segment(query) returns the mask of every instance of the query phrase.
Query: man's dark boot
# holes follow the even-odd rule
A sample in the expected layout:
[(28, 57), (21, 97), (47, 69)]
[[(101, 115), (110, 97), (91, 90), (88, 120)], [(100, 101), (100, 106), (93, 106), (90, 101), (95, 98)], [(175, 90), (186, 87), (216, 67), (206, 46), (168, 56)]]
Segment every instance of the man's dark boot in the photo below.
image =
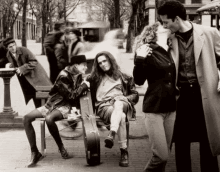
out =
[(114, 144), (115, 133), (116, 135), (115, 131), (113, 131), (111, 130), (109, 134), (105, 140), (105, 147), (110, 148), (112, 148)]
[(43, 157), (41, 153), (39, 152), (32, 152), (31, 157), (30, 163), (27, 165), (28, 168), (33, 167), (37, 164), (37, 162), (41, 160), (42, 158), (43, 160)]
[(119, 166), (124, 167), (128, 167), (129, 163), (128, 157), (129, 159), (128, 154), (127, 148), (123, 149), (121, 147), (120, 151), (121, 149), (121, 157), (119, 162)]

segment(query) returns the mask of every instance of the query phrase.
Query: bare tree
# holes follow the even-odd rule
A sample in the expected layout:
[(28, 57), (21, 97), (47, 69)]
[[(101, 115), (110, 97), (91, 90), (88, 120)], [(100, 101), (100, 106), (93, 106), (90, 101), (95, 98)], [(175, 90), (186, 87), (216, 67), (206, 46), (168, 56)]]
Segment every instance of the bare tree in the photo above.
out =
[(119, 0), (114, 0), (114, 27), (116, 28), (120, 28), (120, 24), (121, 26), (120, 21), (120, 5)]
[(144, 15), (145, 5), (145, 0), (131, 0), (132, 12), (130, 17), (128, 29), (127, 38), (126, 52), (132, 52), (132, 47), (133, 41), (136, 35), (137, 36), (141, 32), (144, 26), (148, 24), (149, 23), (146, 23)]
[(40, 0), (31, 0), (30, 2), (29, 0), (30, 10), (32, 10), (32, 14), (35, 16), (36, 20), (36, 42), (40, 42), (41, 40), (40, 41), (42, 29), (42, 20), (41, 22), (42, 14), (42, 2), (44, 1)]
[(27, 1), (29, 0), (24, 0), (23, 7), (22, 23), (22, 41), (21, 39), (22, 46), (26, 47), (27, 46), (26, 33), (26, 19), (27, 5)]
[(0, 0), (0, 20), (1, 18), (4, 24), (3, 27), (3, 37), (9, 36), (14, 37), (13, 28), (15, 22), (17, 18), (19, 13), (21, 10), (23, 6), (23, 0)]
[[(66, 20), (66, 18), (76, 7), (80, 2), (82, 0), (31, 0), (29, 3), (32, 10), (32, 12), (35, 16), (37, 21), (36, 20), (37, 26), (37, 36), (39, 40), (37, 41), (41, 41), (43, 43), (45, 35), (50, 31), (52, 31), (54, 22), (59, 20), (62, 19)], [(42, 54), (44, 54), (44, 49), (42, 44)]]
[(65, 22), (66, 20), (66, 18), (74, 11), (77, 6), (78, 5), (83, 2), (81, 1), (83, 0), (58, 0), (57, 4), (58, 10), (57, 8), (58, 16), (59, 19), (63, 18), (64, 20)]
[(124, 20), (128, 19), (128, 16), (130, 16), (131, 8), (129, 3), (126, 2), (130, 0), (92, 0), (88, 1), (84, 0), (88, 7), (87, 6), (88, 11), (87, 11), (93, 20), (100, 20), (104, 21), (107, 15), (107, 17), (110, 23), (110, 29), (116, 28), (120, 28), (121, 26), (121, 21)]

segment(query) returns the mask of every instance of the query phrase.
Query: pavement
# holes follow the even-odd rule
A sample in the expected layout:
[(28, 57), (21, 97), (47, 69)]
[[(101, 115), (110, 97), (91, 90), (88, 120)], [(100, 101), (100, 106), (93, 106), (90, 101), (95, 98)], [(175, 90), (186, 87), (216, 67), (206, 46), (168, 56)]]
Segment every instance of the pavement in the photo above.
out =
[[(144, 123), (144, 115), (142, 112), (142, 106), (143, 98), (142, 95), (136, 107), (137, 113), (137, 121), (130, 121), (130, 135), (131, 139), (129, 141), (129, 167), (120, 167), (118, 164), (120, 156), (120, 151), (117, 142), (117, 136), (116, 138), (114, 147), (110, 149), (104, 147), (104, 139), (108, 133), (106, 129), (99, 130), (100, 137), (101, 157), (101, 164), (96, 166), (91, 166), (87, 165), (83, 136), (73, 140), (68, 140), (62, 139), (65, 146), (73, 157), (73, 158), (66, 160), (62, 159), (57, 147), (53, 139), (49, 134), (47, 127), (46, 128), (46, 141), (47, 149), (46, 156), (33, 168), (25, 168), (30, 158), (30, 150), (24, 129), (9, 128), (0, 128), (0, 156), (1, 154), (0, 163), (0, 172), (75, 172), (110, 172), (114, 171), (123, 172), (141, 172), (149, 159), (151, 158), (152, 154), (149, 145), (149, 141), (147, 137), (147, 132)], [(17, 111), (19, 116), (23, 116), (27, 113), (35, 108), (33, 102), (31, 101), (26, 105), (22, 94), (20, 86), (16, 77), (11, 78), (11, 96), (12, 108)], [(37, 43), (34, 41), (27, 41), (28, 48), (32, 51), (48, 73), (49, 73), (48, 64), (46, 57), (41, 55), (41, 44)], [(200, 172), (200, 168), (199, 147), (198, 143), (191, 143), (192, 170), (194, 172)], [(126, 53), (121, 49), (121, 56), (123, 64), (130, 74), (132, 73), (133, 65), (133, 54)], [(166, 167), (166, 172), (176, 172), (175, 164), (174, 145), (173, 146), (170, 158)], [(40, 149), (40, 122), (34, 122), (33, 125), (35, 129), (38, 148)], [(3, 83), (1, 78), (0, 81), (0, 95), (3, 95)], [(140, 92), (145, 92), (147, 84), (142, 87), (138, 87)], [(0, 104), (0, 108), (4, 105), (1, 97)], [(17, 44), (20, 45), (20, 40), (17, 40)], [(81, 128), (78, 129), (80, 132)]]

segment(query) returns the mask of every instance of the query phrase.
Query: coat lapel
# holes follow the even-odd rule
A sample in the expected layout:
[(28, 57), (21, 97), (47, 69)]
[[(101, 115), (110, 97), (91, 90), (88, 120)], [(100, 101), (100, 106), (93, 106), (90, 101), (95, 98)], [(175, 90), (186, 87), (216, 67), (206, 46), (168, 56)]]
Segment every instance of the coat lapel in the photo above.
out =
[(19, 57), (20, 58), (22, 53), (19, 47), (18, 46), (16, 50), (16, 54), (17, 58), (16, 56), (17, 60), (18, 61), (19, 61)]
[(193, 36), (194, 46), (194, 50), (195, 64), (197, 65), (200, 55), (202, 48), (204, 44), (204, 39), (202, 35), (203, 35), (203, 33), (201, 29), (194, 24), (193, 25)]
[(177, 39), (174, 34), (170, 37), (172, 40), (172, 48), (170, 52), (172, 57), (175, 64), (176, 70), (176, 82), (177, 80), (178, 75), (179, 63), (179, 54), (178, 43)]

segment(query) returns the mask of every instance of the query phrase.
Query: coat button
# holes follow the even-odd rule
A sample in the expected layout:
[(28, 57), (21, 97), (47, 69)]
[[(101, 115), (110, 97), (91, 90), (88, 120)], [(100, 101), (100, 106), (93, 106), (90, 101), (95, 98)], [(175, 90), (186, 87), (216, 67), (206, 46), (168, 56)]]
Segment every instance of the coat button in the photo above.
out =
[(171, 76), (171, 73), (168, 73), (169, 76)]
[(171, 63), (168, 63), (168, 65), (171, 65)]

